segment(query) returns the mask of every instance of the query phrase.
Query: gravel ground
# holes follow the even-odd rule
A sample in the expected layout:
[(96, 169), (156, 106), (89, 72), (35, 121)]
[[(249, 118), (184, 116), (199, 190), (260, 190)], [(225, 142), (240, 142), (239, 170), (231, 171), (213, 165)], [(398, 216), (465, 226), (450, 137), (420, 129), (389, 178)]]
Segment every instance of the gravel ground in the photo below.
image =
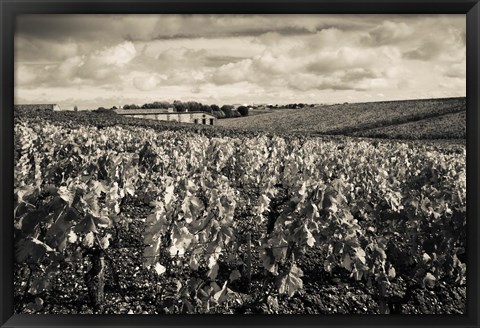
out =
[[(158, 278), (150, 271), (142, 268), (142, 233), (145, 218), (148, 214), (150, 208), (137, 204), (128, 204), (122, 207), (124, 217), (131, 219), (128, 229), (120, 229), (118, 243), (109, 249), (109, 255), (113, 260), (114, 270), (118, 273), (119, 289), (112, 274), (112, 267), (107, 265), (105, 292), (105, 303), (102, 308), (94, 309), (88, 305), (88, 292), (82, 276), (89, 268), (88, 260), (62, 265), (55, 274), (50, 290), (35, 296), (24, 292), (29, 271), (26, 265), (16, 265), (15, 276), (15, 295), (16, 311), (20, 313), (59, 314), (87, 314), (91, 313), (120, 314), (162, 314), (175, 300), (160, 295), (168, 295), (169, 290), (175, 289), (175, 282), (167, 277)], [(379, 313), (379, 307), (374, 288), (368, 288), (365, 283), (353, 281), (345, 271), (335, 269), (331, 274), (323, 271), (322, 258), (318, 251), (312, 249), (297, 263), (304, 273), (304, 288), (292, 298), (279, 295), (264, 286), (265, 276), (262, 270), (254, 271), (249, 294), (247, 283), (243, 280), (231, 284), (230, 288), (242, 296), (242, 305), (231, 301), (227, 305), (209, 309), (211, 313), (314, 314), (370, 314)], [(389, 288), (389, 301), (390, 311), (406, 314), (458, 314), (465, 313), (466, 297), (466, 287), (457, 287), (440, 284), (433, 289), (411, 289), (408, 298), (400, 299), (406, 293), (408, 279), (396, 277)], [(226, 263), (221, 268), (218, 280), (227, 279), (232, 268)], [(252, 267), (261, 268), (260, 260), (254, 255)], [(40, 302), (39, 298), (43, 301), (43, 305), (35, 307), (35, 302)], [(31, 275), (34, 280), (38, 274), (38, 270)]]

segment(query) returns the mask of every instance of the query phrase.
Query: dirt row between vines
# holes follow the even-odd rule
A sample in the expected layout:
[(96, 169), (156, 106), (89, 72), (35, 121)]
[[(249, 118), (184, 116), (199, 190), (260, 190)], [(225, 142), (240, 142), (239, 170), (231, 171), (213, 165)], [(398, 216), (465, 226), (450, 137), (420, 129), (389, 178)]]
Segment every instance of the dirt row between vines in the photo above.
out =
[[(60, 267), (50, 289), (36, 296), (24, 293), (28, 272), (25, 265), (17, 265), (15, 273), (15, 298), (20, 304), (16, 312), (25, 313), (83, 314), (88, 313), (121, 314), (125, 313), (146, 314), (172, 313), (169, 309), (177, 302), (175, 296), (179, 287), (176, 275), (158, 277), (150, 270), (144, 269), (142, 256), (143, 248), (142, 234), (145, 219), (151, 209), (147, 206), (141, 206), (137, 204), (124, 204), (121, 214), (132, 221), (119, 231), (117, 243), (109, 248), (107, 254), (113, 261), (107, 267), (105, 291), (106, 299), (104, 307), (95, 310), (88, 306), (88, 295), (83, 276), (89, 269), (89, 262), (67, 263)], [(261, 265), (257, 250), (253, 246), (252, 281), (250, 287), (244, 277), (230, 284), (229, 288), (233, 290), (241, 301), (235, 299), (212, 309), (207, 313), (302, 314), (354, 314), (379, 313), (379, 307), (375, 288), (369, 287), (363, 282), (353, 280), (345, 270), (334, 270), (331, 274), (324, 271), (322, 256), (313, 248), (297, 263), (304, 273), (303, 280), (305, 287), (292, 298), (276, 294), (273, 288), (268, 288), (273, 282)], [(388, 303), (391, 313), (416, 314), (422, 313), (441, 314), (459, 314), (465, 312), (466, 288), (441, 284), (433, 289), (414, 289), (408, 299), (402, 299), (408, 284), (408, 280), (398, 276), (389, 288), (389, 296)], [(225, 281), (234, 268), (227, 264), (221, 266), (218, 281)], [(34, 311), (28, 305), (33, 303), (36, 297), (41, 297), (44, 303), (40, 310)], [(181, 278), (186, 279), (202, 272), (194, 273), (186, 267)], [(117, 272), (119, 285), (115, 282), (113, 271)]]

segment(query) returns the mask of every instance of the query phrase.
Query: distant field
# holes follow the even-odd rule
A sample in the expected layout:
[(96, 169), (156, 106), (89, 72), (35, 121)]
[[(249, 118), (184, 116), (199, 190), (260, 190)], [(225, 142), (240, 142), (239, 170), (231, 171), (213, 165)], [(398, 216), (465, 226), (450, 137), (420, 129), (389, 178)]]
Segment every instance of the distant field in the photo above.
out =
[(270, 109), (266, 108), (268, 109), (254, 109), (249, 111), (249, 117), (254, 116), (267, 114), (274, 113), (274, 111), (278, 111), (280, 109)]
[(389, 126), (361, 131), (352, 134), (355, 136), (379, 138), (412, 139), (466, 139), (466, 111), (462, 111), (462, 112), (447, 114), (417, 121), (414, 121), (402, 124), (397, 124)]
[[(453, 98), (418, 100), (328, 105), (313, 108), (297, 109), (283, 109), (240, 118), (219, 120), (218, 125), (230, 128), (249, 129), (282, 132), (300, 132), (374, 137), (401, 138), (406, 136), (410, 139), (457, 138), (464, 138), (465, 120), (466, 98)], [(457, 114), (459, 115), (446, 116), (446, 114)], [(394, 125), (403, 125), (395, 129)], [(415, 129), (413, 134), (408, 130)]]

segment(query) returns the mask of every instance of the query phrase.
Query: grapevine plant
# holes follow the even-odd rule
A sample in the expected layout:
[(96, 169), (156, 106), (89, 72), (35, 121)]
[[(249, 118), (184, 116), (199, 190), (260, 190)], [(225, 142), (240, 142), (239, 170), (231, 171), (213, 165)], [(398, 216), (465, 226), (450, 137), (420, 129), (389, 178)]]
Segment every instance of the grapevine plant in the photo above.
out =
[[(37, 295), (50, 288), (56, 274), (66, 265), (84, 265), (85, 281), (93, 305), (102, 307), (106, 267), (111, 269), (116, 286), (120, 285), (115, 271), (116, 259), (110, 256), (109, 249), (118, 243), (118, 231), (128, 228), (130, 220), (122, 212), (122, 205), (132, 199), (142, 202), (151, 209), (145, 221), (143, 259), (145, 268), (160, 277), (170, 277), (175, 283), (173, 288), (162, 289), (160, 297), (176, 300), (164, 308), (166, 313), (203, 313), (227, 304), (245, 302), (244, 297), (233, 289), (234, 284), (249, 283), (253, 272), (262, 276), (266, 300), (272, 302), (272, 294), (292, 297), (303, 288), (301, 259), (309, 250), (321, 253), (325, 275), (337, 270), (348, 273), (352, 279), (363, 282), (376, 291), (380, 312), (387, 313), (388, 284), (400, 274), (408, 276), (413, 286), (432, 288), (442, 280), (464, 285), (466, 268), (465, 260), (466, 196), (464, 155), (425, 147), (413, 147), (405, 143), (359, 141), (354, 139), (328, 140), (312, 137), (258, 135), (214, 137), (187, 131), (158, 131), (136, 127), (106, 127), (102, 129), (84, 125), (42, 123), (17, 118), (15, 126), (15, 259), (40, 275), (31, 275), (24, 294)], [(28, 305), (34, 309), (41, 308), (43, 300), (39, 297)], [(247, 234), (252, 242), (249, 248), (245, 242)], [(253, 259), (245, 255), (253, 250)]]

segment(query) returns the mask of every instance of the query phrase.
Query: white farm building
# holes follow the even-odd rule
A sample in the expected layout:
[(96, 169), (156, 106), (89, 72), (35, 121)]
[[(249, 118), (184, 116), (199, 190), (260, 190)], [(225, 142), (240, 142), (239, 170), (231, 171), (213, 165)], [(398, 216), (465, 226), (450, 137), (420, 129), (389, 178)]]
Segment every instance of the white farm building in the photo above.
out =
[(214, 115), (206, 112), (175, 112), (173, 108), (165, 109), (161, 108), (159, 109), (119, 109), (115, 111), (117, 114), (122, 115), (129, 117), (158, 120), (165, 121), (173, 121), (185, 123), (189, 123), (207, 125), (214, 125), (217, 119)]

